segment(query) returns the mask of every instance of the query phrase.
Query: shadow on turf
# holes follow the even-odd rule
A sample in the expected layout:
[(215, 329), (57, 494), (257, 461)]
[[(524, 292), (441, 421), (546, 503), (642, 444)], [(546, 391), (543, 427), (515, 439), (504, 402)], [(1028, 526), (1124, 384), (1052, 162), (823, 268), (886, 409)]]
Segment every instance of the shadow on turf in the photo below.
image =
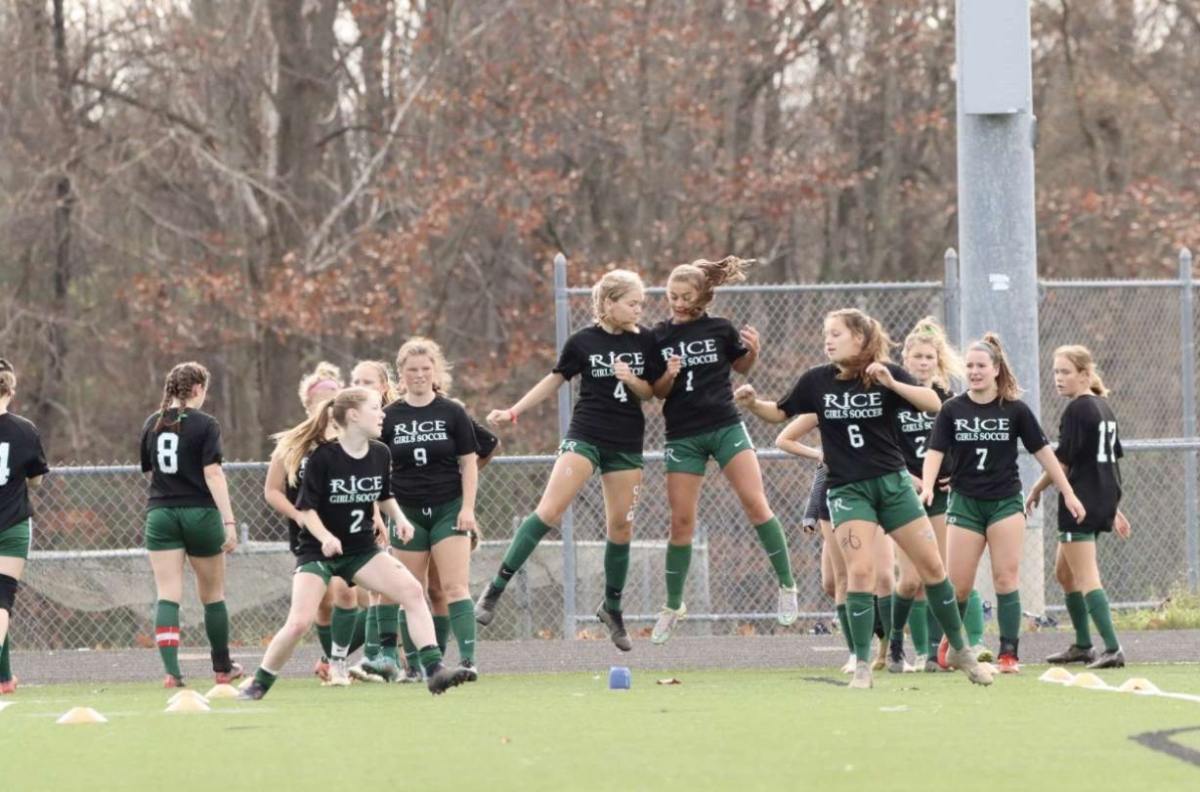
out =
[(802, 681), (818, 683), (841, 687), (848, 687), (848, 682), (841, 680), (827, 677), (803, 676), (799, 678)]
[(1171, 738), (1180, 734), (1200, 731), (1200, 727), (1187, 727), (1175, 729), (1144, 733), (1131, 736), (1129, 739), (1155, 751), (1166, 754), (1200, 768), (1200, 751), (1176, 743)]

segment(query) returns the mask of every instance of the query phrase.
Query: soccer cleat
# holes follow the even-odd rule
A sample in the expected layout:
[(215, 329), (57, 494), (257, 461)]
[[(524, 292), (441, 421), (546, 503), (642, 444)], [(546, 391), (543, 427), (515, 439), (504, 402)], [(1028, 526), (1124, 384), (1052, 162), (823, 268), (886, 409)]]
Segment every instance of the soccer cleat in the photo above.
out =
[(905, 655), (903, 641), (898, 640), (889, 642), (886, 666), (889, 673), (904, 673), (913, 671), (911, 666), (907, 663)]
[(945, 669), (940, 666), (936, 657), (926, 656), (924, 667), (924, 672), (929, 673), (939, 673), (949, 671), (948, 667)]
[(467, 680), (457, 669), (452, 670), (439, 663), (433, 673), (428, 675), (427, 682), (427, 689), (434, 695), (439, 695), (452, 687), (458, 686)]
[(1097, 660), (1097, 654), (1094, 648), (1090, 646), (1086, 647), (1081, 647), (1073, 643), (1065, 650), (1047, 657), (1047, 662), (1054, 665), (1082, 663), (1083, 664), (1091, 664)]
[(652, 630), (651, 639), (654, 645), (663, 645), (672, 637), (679, 623), (687, 614), (686, 604), (682, 604), (678, 610), (664, 606)]
[(347, 672), (350, 678), (357, 681), (371, 683), (381, 683), (385, 681), (383, 677), (370, 671), (365, 668), (366, 664), (373, 661), (363, 658), (356, 664), (348, 668)]
[(11, 678), (0, 682), (0, 695), (10, 695), (16, 692), (18, 685), (18, 679), (15, 675)]
[(463, 682), (474, 682), (478, 680), (479, 676), (478, 668), (473, 661), (467, 660), (463, 660), (458, 667), (457, 672)]
[(841, 673), (849, 675), (854, 673), (857, 663), (857, 658), (855, 654), (851, 653), (847, 661), (841, 669)]
[(323, 682), (327, 682), (329, 678), (329, 660), (323, 657), (318, 659), (314, 666), (313, 673)]
[(402, 684), (409, 684), (424, 682), (424, 676), (421, 670), (413, 666), (409, 666), (404, 670), (404, 674), (398, 681)]
[(883, 670), (886, 666), (888, 654), (888, 641), (882, 637), (879, 641), (876, 653), (871, 666), (871, 671), (876, 671)]
[(1005, 674), (1019, 674), (1020, 670), (1019, 661), (1016, 655), (1008, 654), (1000, 654), (997, 665), (1000, 673)]
[(984, 645), (978, 644), (971, 647), (971, 649), (979, 662), (986, 662), (990, 663), (995, 661), (995, 654)]
[(498, 588), (493, 584), (489, 584), (484, 592), (475, 604), (474, 614), (476, 622), (482, 626), (486, 626), (493, 620), (495, 613), (495, 609), (504, 590)]
[(186, 687), (182, 678), (170, 674), (166, 674), (163, 681), (163, 689), (183, 688)]
[(794, 624), (799, 615), (798, 588), (794, 585), (790, 587), (779, 586), (777, 622), (781, 625), (788, 626)]
[(986, 686), (993, 683), (992, 673), (987, 665), (980, 663), (976, 658), (970, 647), (965, 646), (958, 650), (951, 649), (947, 654), (947, 660), (950, 668), (964, 671), (971, 682), (975, 684)]
[(948, 660), (948, 655), (951, 649), (950, 641), (944, 635), (939, 644), (937, 654), (936, 661), (939, 667), (943, 670), (952, 670)]
[(381, 654), (372, 660), (363, 660), (357, 668), (368, 676), (372, 676), (381, 681), (387, 683), (396, 682), (401, 674), (401, 670), (397, 663), (389, 657)]
[(215, 680), (217, 685), (230, 684), (244, 676), (244, 669), (239, 663), (233, 662), (228, 672), (215, 672)]
[(331, 659), (330, 666), (330, 676), (327, 686), (344, 687), (349, 687), (352, 683), (346, 667), (346, 661), (343, 659)]
[(1119, 648), (1113, 652), (1105, 651), (1088, 664), (1087, 668), (1096, 670), (1114, 668), (1121, 668), (1125, 667), (1125, 659), (1122, 648)]
[(849, 684), (849, 688), (860, 689), (871, 689), (873, 686), (872, 665), (866, 661), (861, 661), (856, 664), (853, 678)]
[(254, 680), (236, 696), (238, 701), (258, 701), (265, 697), (268, 691), (266, 687), (261, 684), (256, 680)]
[(597, 619), (608, 629), (613, 644), (620, 650), (626, 652), (631, 651), (633, 647), (632, 642), (624, 625), (622, 611), (608, 611), (602, 603), (596, 612)]

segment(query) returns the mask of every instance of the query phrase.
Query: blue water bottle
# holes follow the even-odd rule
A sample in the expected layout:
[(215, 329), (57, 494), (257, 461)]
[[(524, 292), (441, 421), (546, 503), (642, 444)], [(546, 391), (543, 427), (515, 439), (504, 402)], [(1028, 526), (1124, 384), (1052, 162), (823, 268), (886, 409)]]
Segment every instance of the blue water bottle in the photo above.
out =
[(617, 667), (615, 666), (610, 668), (609, 677), (609, 688), (612, 690), (627, 690), (631, 688), (631, 672), (629, 668), (625, 667)]

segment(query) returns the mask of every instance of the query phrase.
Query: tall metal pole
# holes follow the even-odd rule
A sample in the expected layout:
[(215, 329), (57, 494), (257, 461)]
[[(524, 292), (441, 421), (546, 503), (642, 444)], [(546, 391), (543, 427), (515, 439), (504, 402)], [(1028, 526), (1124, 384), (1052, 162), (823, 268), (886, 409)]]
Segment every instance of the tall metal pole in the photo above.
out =
[[(964, 344), (990, 330), (999, 332), (1031, 409), (1040, 416), (1040, 393), (1034, 161), (1037, 122), (1033, 114), (1030, 15), (1028, 0), (957, 0), (957, 136), (959, 248)], [(1045, 598), (1041, 513), (1030, 519), (1022, 561), (1021, 588), (1023, 606), (1043, 613)], [(1026, 490), (1035, 482), (1038, 468), (1034, 460), (1023, 454), (1020, 473)]]
[(958, 257), (954, 248), (948, 248), (944, 255), (943, 306), (943, 320), (948, 339), (956, 349), (960, 349), (962, 344), (962, 299)]
[[(1183, 433), (1186, 440), (1196, 439), (1196, 411), (1195, 366), (1193, 263), (1192, 253), (1185, 247), (1179, 255), (1179, 278), (1181, 282), (1181, 363), (1183, 418)], [(1200, 521), (1198, 517), (1197, 489), (1198, 459), (1196, 450), (1187, 450), (1185, 458), (1185, 518), (1189, 584), (1192, 592), (1200, 591)]]
[[(570, 506), (563, 515), (561, 528), (563, 572), (563, 637), (569, 639), (576, 637), (576, 561), (573, 525), (573, 510)], [(556, 350), (560, 355), (570, 333), (570, 310), (567, 280), (567, 259), (560, 253), (554, 258), (555, 276), (556, 343)], [(571, 388), (565, 385), (558, 390), (558, 419), (560, 440), (564, 439), (569, 429), (571, 414)]]

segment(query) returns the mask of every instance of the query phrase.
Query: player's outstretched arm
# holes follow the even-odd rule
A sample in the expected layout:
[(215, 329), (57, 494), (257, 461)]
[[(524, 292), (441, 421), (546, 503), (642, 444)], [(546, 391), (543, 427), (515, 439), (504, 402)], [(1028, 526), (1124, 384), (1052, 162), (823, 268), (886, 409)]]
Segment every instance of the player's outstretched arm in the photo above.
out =
[(505, 410), (492, 410), (487, 417), (487, 422), (493, 426), (499, 426), (506, 423), (516, 423), (519, 416), (525, 412), (553, 395), (565, 381), (561, 374), (551, 373), (546, 376), (524, 395), (516, 404)]

